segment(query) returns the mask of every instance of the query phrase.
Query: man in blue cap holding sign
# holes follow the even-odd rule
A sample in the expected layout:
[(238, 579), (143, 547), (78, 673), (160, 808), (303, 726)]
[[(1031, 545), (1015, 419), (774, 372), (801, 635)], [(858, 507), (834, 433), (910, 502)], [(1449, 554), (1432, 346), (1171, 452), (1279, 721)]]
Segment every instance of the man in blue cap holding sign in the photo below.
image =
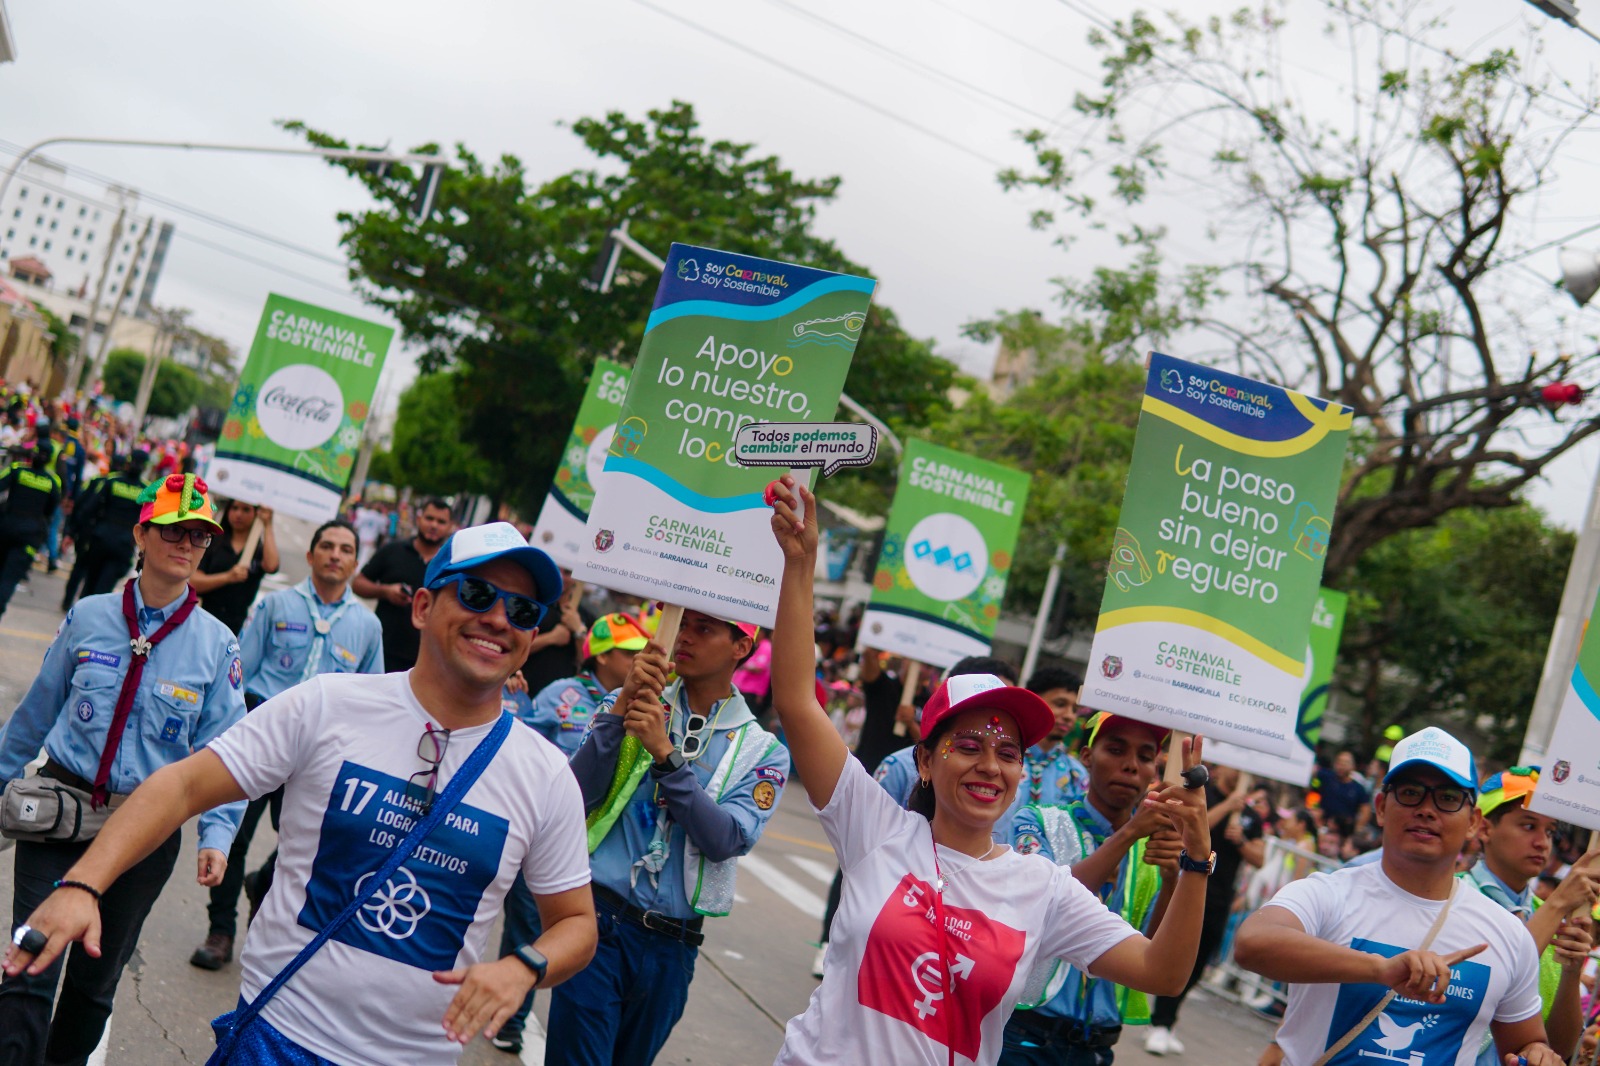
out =
[(1488, 1033), (1504, 1066), (1559, 1066), (1562, 1058), (1549, 1046), (1541, 1016), (1537, 954), (1531, 936), (1516, 918), (1454, 875), (1462, 844), (1484, 824), (1474, 801), (1478, 778), (1471, 751), (1445, 731), (1432, 726), (1399, 741), (1374, 806), (1384, 836), (1381, 861), (1301, 880), (1284, 887), (1240, 927), (1235, 944), (1235, 961), (1269, 979), (1290, 982), (1289, 1002), (1277, 1038), (1286, 1066), (1366, 1066), (1365, 1058), (1382, 1058), (1410, 1066), (1471, 1066)]
[[(197, 812), (285, 787), (276, 878), (249, 930), (242, 956), (241, 1010), (214, 1023), (230, 1049), (248, 1049), (253, 1061), (337, 1062), (349, 1066), (452, 1061), (475, 1034), (492, 1035), (533, 987), (560, 984), (589, 962), (597, 940), (580, 792), (559, 750), (530, 729), (515, 728), (501, 707), (501, 686), (526, 655), (541, 620), (562, 589), (557, 567), (506, 522), (460, 530), (434, 555), (412, 605), (412, 622), (422, 633), (417, 665), (403, 674), (319, 674), (270, 699), (202, 751), (151, 776), (112, 817), (105, 830), (18, 934), (4, 961), (7, 975), (44, 968), (73, 940), (94, 952), (99, 933), (97, 892)], [(519, 876), (533, 891), (544, 933), (498, 961), (483, 961), (500, 902)]]

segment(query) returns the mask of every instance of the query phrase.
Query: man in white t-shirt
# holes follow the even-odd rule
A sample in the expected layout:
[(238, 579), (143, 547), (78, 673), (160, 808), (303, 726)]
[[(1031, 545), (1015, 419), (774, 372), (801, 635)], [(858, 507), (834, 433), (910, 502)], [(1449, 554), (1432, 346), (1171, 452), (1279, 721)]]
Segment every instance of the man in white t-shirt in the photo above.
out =
[[(412, 618), (421, 633), (420, 658), (410, 672), (381, 675), (320, 675), (269, 700), (204, 750), (153, 775), (123, 804), (59, 889), (27, 920), (48, 941), (36, 957), (14, 944), (5, 960), (5, 974), (41, 969), (73, 941), (97, 942), (97, 892), (195, 813), (285, 787), (276, 877), (244, 943), (241, 996), (249, 1002), (360, 890), (501, 717), (501, 686), (526, 655), (541, 616), (562, 591), (559, 570), (506, 522), (460, 530), (437, 552), (413, 601)], [(532, 730), (514, 728), (471, 789), (371, 900), (284, 985), (241, 1039), (263, 1050), (261, 1061), (332, 1061), (348, 1066), (449, 1063), (476, 1033), (493, 1034), (533, 987), (558, 985), (589, 963), (597, 941), (581, 796), (561, 752)], [(481, 962), (501, 902), (516, 877), (527, 879), (544, 928), (538, 940), (497, 961)]]
[[(1431, 726), (1398, 742), (1375, 805), (1384, 838), (1381, 861), (1301, 880), (1284, 887), (1240, 927), (1235, 944), (1235, 961), (1262, 976), (1290, 983), (1289, 1003), (1277, 1038), (1286, 1066), (1311, 1066), (1354, 1029), (1354, 1035), (1330, 1060), (1329, 1066), (1372, 1066), (1366, 1060), (1379, 1057), (1410, 1066), (1471, 1066), (1487, 1030), (1506, 1066), (1560, 1066), (1561, 1058), (1547, 1045), (1538, 987), (1535, 945), (1520, 922), (1471, 887), (1461, 889), (1453, 871), (1463, 843), (1482, 823), (1473, 799), (1477, 778), (1471, 751), (1443, 730)], [(1437, 921), (1437, 932), (1427, 950), (1421, 947)], [(1396, 995), (1383, 1004), (1387, 989)]]

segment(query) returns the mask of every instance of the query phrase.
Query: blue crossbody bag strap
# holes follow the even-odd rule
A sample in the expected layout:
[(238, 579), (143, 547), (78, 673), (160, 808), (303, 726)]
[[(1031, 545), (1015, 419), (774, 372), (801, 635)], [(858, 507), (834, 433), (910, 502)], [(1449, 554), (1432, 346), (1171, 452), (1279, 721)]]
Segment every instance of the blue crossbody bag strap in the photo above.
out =
[(428, 812), (413, 828), (368, 881), (368, 885), (283, 968), (252, 1002), (237, 1011), (227, 1038), (208, 1061), (207, 1066), (220, 1066), (226, 1062), (241, 1034), (282, 987), (320, 948), (361, 910), (464, 796), (488, 765), (513, 727), (512, 715), (502, 712), (493, 729), (474, 749), (438, 796)]

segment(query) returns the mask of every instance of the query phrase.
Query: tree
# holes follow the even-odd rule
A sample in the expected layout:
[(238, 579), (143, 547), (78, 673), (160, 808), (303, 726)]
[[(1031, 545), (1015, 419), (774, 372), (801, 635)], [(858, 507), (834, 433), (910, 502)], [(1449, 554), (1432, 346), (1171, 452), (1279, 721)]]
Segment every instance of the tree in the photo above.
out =
[(67, 366), (80, 346), (80, 338), (73, 332), (67, 322), (40, 304), (33, 304), (35, 308), (45, 320), (47, 329), (51, 339), (51, 358), (59, 366)]
[(463, 412), (459, 395), (460, 374), (453, 370), (418, 377), (401, 395), (392, 448), (379, 478), (368, 470), (372, 478), (410, 487), (425, 495), (449, 496), (459, 493), (494, 494), (494, 470), (462, 436)]
[[(420, 346), (423, 372), (457, 368), (456, 390), (463, 409), (462, 434), (492, 466), (496, 484), (527, 513), (533, 512), (549, 486), (593, 360), (601, 354), (628, 362), (637, 350), (657, 285), (658, 273), (625, 254), (610, 294), (600, 295), (589, 278), (607, 233), (624, 220), (641, 244), (664, 251), (674, 241), (860, 272), (832, 243), (811, 233), (816, 209), (836, 195), (838, 178), (799, 179), (774, 156), (758, 156), (752, 145), (705, 138), (691, 104), (676, 102), (637, 121), (619, 112), (577, 120), (571, 128), (593, 155), (595, 163), (533, 186), (522, 161), (506, 154), (490, 164), (458, 144), (455, 166), (442, 175), (433, 209), (425, 219), (415, 217), (422, 176), (415, 168), (337, 163), (365, 184), (377, 203), (369, 210), (339, 215), (352, 278), (365, 299), (395, 316), (410, 343)], [(882, 416), (916, 426), (941, 409), (955, 369), (901, 330), (891, 311), (879, 307), (857, 351), (847, 390)], [(288, 122), (313, 145), (345, 147), (338, 138)]]
[(1516, 759), (1540, 677), (1546, 644), (1555, 619), (1574, 543), (1572, 534), (1551, 528), (1534, 507), (1522, 502), (1494, 511), (1456, 510), (1432, 528), (1404, 531), (1369, 550), (1346, 572), (1344, 588), (1351, 594), (1338, 678), (1341, 689), (1354, 698), (1363, 748), (1372, 751), (1384, 726), (1393, 722), (1409, 729), (1435, 723), (1475, 742), (1472, 747), (1493, 761), (1508, 763)]
[[(194, 404), (201, 391), (201, 382), (189, 368), (165, 361), (157, 369), (147, 415), (155, 417), (176, 417), (188, 411)], [(119, 401), (134, 403), (146, 363), (146, 356), (133, 348), (117, 348), (108, 353), (102, 376), (106, 394)]]
[[(1384, 539), (1433, 524), (1460, 509), (1515, 507), (1521, 490), (1600, 426), (1594, 418), (1562, 418), (1563, 393), (1543, 390), (1553, 382), (1595, 382), (1600, 355), (1561, 355), (1560, 293), (1519, 273), (1541, 191), (1552, 182), (1561, 146), (1597, 110), (1595, 97), (1540, 71), (1500, 44), (1466, 57), (1435, 45), (1445, 25), (1414, 0), (1345, 0), (1328, 4), (1327, 49), (1349, 51), (1350, 98), (1295, 92), (1301, 47), (1291, 38), (1276, 2), (1197, 25), (1175, 15), (1159, 22), (1138, 13), (1096, 29), (1089, 40), (1103, 53), (1103, 91), (1075, 102), (1082, 121), (1059, 137), (1029, 130), (1036, 166), (1001, 175), (1007, 187), (1044, 189), (1059, 197), (1059, 210), (1036, 213), (1036, 226), (1104, 224), (1101, 195), (1139, 210), (1153, 189), (1182, 178), (1185, 210), (1203, 213), (1228, 248), (1184, 316), (1195, 337), (1221, 338), (1220, 357), (1246, 372), (1335, 399), (1355, 409), (1358, 437), (1333, 530), (1326, 571), (1335, 580)], [(1134, 243), (1157, 247), (1160, 232), (1135, 230)], [(1191, 286), (1192, 274), (1162, 281), (1167, 293)], [(1228, 300), (1211, 282), (1237, 285), (1239, 296)], [(1353, 125), (1338, 124), (1347, 101)]]

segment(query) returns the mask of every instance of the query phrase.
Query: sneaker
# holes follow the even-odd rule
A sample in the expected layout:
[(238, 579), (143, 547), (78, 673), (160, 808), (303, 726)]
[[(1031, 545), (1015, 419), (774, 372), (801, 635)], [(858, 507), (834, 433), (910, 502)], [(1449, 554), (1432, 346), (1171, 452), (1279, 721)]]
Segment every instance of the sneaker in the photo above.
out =
[(1155, 1026), (1150, 1029), (1145, 1039), (1144, 1050), (1149, 1054), (1155, 1056), (1164, 1056), (1170, 1052), (1172, 1038), (1170, 1028)]
[(489, 1041), (493, 1047), (502, 1052), (513, 1055), (520, 1055), (523, 1048), (522, 1036), (521, 1032), (511, 1033), (505, 1030), (501, 1030)]
[(1166, 1030), (1167, 1053), (1176, 1056), (1180, 1056), (1184, 1054), (1186, 1048), (1173, 1031)]
[(820, 979), (824, 977), (824, 965), (827, 948), (827, 944), (823, 942), (818, 948), (814, 958), (811, 972), (813, 977)]
[(189, 960), (191, 965), (207, 970), (216, 971), (232, 960), (234, 937), (219, 933), (210, 933), (203, 944), (196, 949)]

